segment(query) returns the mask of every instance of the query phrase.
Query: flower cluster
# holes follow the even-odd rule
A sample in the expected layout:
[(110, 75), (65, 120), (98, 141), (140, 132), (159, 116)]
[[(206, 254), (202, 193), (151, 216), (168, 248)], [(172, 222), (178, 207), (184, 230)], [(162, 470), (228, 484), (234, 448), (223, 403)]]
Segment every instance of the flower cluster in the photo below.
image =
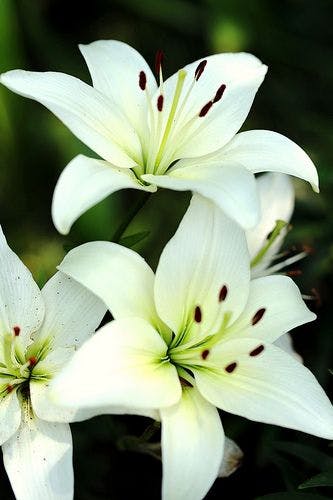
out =
[[(224, 433), (218, 409), (256, 421), (287, 427), (333, 440), (333, 407), (321, 387), (293, 349), (288, 331), (314, 319), (293, 279), (278, 272), (305, 256), (305, 251), (280, 260), (280, 251), (294, 207), (294, 193), (289, 174), (308, 181), (318, 192), (318, 176), (312, 161), (295, 143), (275, 132), (259, 130), (238, 133), (268, 68), (250, 54), (217, 54), (189, 64), (167, 79), (163, 79), (163, 53), (156, 53), (156, 79), (140, 53), (119, 41), (99, 41), (80, 48), (91, 74), (93, 86), (62, 73), (38, 73), (16, 70), (1, 75), (1, 82), (15, 92), (43, 103), (101, 158), (75, 157), (65, 168), (58, 181), (53, 197), (52, 214), (56, 228), (65, 235), (81, 214), (113, 192), (129, 187), (152, 193), (161, 188), (193, 192), (192, 200), (177, 230), (163, 250), (155, 274), (144, 259), (132, 250), (111, 241), (88, 242), (68, 252), (57, 271), (40, 292), (26, 267), (9, 248), (4, 237), (0, 234), (0, 435), (6, 469), (17, 500), (71, 499), (73, 495), (72, 442), (68, 423), (104, 413), (145, 415), (161, 422), (161, 444), (163, 467), (162, 496), (164, 500), (201, 500), (218, 476), (228, 476), (236, 467), (231, 460), (242, 452)], [(107, 309), (115, 319), (98, 328)], [(269, 172), (256, 178), (255, 173)]]

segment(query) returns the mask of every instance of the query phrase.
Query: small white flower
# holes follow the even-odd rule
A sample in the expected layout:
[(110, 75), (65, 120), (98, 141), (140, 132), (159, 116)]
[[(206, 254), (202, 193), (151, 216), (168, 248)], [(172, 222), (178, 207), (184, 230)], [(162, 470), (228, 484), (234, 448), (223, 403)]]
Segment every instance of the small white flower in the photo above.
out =
[(4, 236), (0, 228), (0, 432), (0, 444), (2, 445), (4, 464), (17, 500), (71, 500), (73, 496), (72, 440), (70, 428), (67, 422), (88, 418), (96, 412), (79, 411), (73, 407), (67, 410), (57, 408), (45, 396), (48, 385), (51, 379), (73, 354), (75, 350), (98, 326), (106, 310), (103, 302), (79, 284), (60, 272), (56, 273), (40, 291), (28, 270), (7, 244)]
[(136, 50), (122, 42), (110, 40), (79, 45), (92, 77), (93, 87), (69, 75), (51, 72), (39, 73), (16, 70), (1, 74), (1, 82), (13, 91), (41, 102), (69, 127), (72, 132), (103, 159), (97, 160), (80, 155), (70, 162), (61, 175), (55, 191), (52, 210), (55, 225), (62, 234), (68, 233), (72, 224), (81, 214), (113, 192), (125, 188), (133, 188), (154, 192), (158, 186), (182, 191), (193, 190), (212, 200), (228, 215), (246, 228), (255, 226), (259, 217), (259, 206), (254, 174), (263, 171), (277, 171), (297, 176), (310, 182), (314, 189), (318, 191), (318, 176), (313, 163), (301, 148), (285, 137), (275, 132), (260, 130), (237, 133), (247, 116), (256, 93), (268, 69), (256, 57), (245, 53), (231, 53), (212, 55), (188, 65), (163, 82), (161, 53), (157, 58), (158, 85), (147, 63)]
[(105, 405), (119, 405), (158, 409), (162, 425), (163, 498), (170, 500), (201, 499), (207, 492), (217, 476), (222, 461), (224, 434), (217, 408), (257, 421), (289, 427), (329, 439), (333, 439), (333, 408), (314, 376), (301, 364), (272, 343), (290, 329), (316, 318), (305, 305), (297, 287), (288, 276), (267, 276), (250, 281), (250, 261), (244, 231), (207, 199), (195, 196), (176, 233), (162, 253), (155, 276), (144, 260), (133, 251), (109, 242), (91, 242), (72, 250), (65, 258), (60, 267), (61, 271), (78, 281), (104, 300), (116, 319), (99, 330), (74, 356), (55, 380), (50, 395), (60, 404), (94, 408)]

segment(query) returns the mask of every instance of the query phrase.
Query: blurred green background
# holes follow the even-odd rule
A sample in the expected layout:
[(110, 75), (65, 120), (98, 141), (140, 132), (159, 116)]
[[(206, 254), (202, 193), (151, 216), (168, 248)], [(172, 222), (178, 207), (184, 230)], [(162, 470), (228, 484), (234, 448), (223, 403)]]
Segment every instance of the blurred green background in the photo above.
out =
[[(322, 193), (316, 196), (305, 182), (295, 182), (298, 197), (292, 230), (285, 245), (311, 245), (315, 252), (300, 264), (304, 274), (296, 280), (306, 295), (315, 287), (321, 295), (321, 304), (309, 304), (320, 316), (315, 324), (298, 329), (294, 336), (297, 349), (332, 397), (332, 379), (327, 368), (333, 368), (332, 298), (333, 229), (332, 224), (333, 196), (332, 125), (333, 43), (333, 2), (329, 0), (306, 1), (298, 0), (265, 1), (217, 0), (97, 0), (85, 3), (66, 0), (0, 0), (0, 72), (16, 68), (34, 70), (56, 70), (72, 74), (88, 82), (90, 77), (76, 45), (100, 39), (119, 39), (135, 46), (152, 65), (156, 50), (162, 48), (165, 53), (165, 75), (171, 74), (184, 64), (215, 52), (246, 51), (254, 53), (270, 67), (267, 76), (243, 129), (264, 128), (283, 133), (305, 148), (318, 167)], [(0, 221), (11, 246), (30, 268), (41, 286), (52, 274), (67, 248), (88, 240), (110, 239), (140, 197), (140, 192), (124, 191), (113, 195), (80, 218), (67, 238), (58, 235), (53, 227), (50, 214), (51, 197), (58, 176), (67, 162), (80, 152), (91, 154), (54, 116), (39, 105), (0, 88)], [(236, 439), (245, 454), (243, 466), (230, 478), (217, 480), (207, 498), (237, 498), (249, 500), (280, 491), (273, 499), (333, 498), (333, 488), (298, 490), (298, 485), (317, 472), (333, 468), (333, 451), (328, 442), (299, 433), (254, 423), (223, 414), (223, 422), (227, 435)], [(127, 435), (140, 435), (148, 424), (147, 420), (136, 417), (102, 417), (73, 426), (75, 448), (76, 498), (82, 500), (102, 499), (159, 498), (161, 464), (153, 457), (119, 449), (119, 439)], [(160, 190), (148, 203), (127, 231), (128, 235), (149, 228), (149, 236), (135, 247), (154, 267), (165, 242), (173, 233), (189, 202), (189, 194)], [(9, 483), (2, 469), (0, 475), (1, 499), (12, 499)]]

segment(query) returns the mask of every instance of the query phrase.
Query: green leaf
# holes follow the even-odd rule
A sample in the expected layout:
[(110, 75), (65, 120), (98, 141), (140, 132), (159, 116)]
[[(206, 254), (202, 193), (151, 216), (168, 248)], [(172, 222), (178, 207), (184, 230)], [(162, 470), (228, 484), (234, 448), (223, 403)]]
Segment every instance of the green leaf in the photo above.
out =
[(333, 470), (329, 470), (316, 475), (304, 482), (298, 487), (301, 489), (314, 487), (325, 486), (333, 486)]
[(131, 248), (137, 244), (145, 239), (150, 233), (150, 231), (143, 231), (127, 236), (121, 238), (119, 242), (122, 246), (127, 246), (125, 247)]
[(295, 443), (286, 441), (278, 441), (273, 443), (274, 449), (294, 456), (318, 469), (333, 468), (333, 458), (325, 453), (316, 449), (316, 448), (299, 443)]
[(262, 496), (256, 498), (255, 500), (330, 500), (329, 497), (314, 494), (297, 492), (277, 492), (279, 493), (275, 493)]

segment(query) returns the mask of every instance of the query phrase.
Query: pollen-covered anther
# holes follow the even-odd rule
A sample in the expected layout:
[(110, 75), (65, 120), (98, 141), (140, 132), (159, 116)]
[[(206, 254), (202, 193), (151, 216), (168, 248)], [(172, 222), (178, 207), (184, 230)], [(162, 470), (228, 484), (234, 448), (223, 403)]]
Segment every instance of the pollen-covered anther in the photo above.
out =
[(226, 285), (223, 285), (220, 290), (218, 298), (219, 302), (221, 302), (225, 301), (228, 293), (228, 289)]
[(30, 357), (28, 361), (29, 361), (29, 365), (30, 367), (34, 367), (37, 363), (37, 358), (35, 356), (31, 356), (33, 357)]
[(141, 90), (145, 90), (147, 81), (146, 75), (144, 71), (140, 71), (139, 76), (139, 86)]
[(203, 360), (206, 360), (210, 352), (209, 349), (204, 349), (206, 350), (202, 351), (201, 356)]
[(226, 88), (226, 85), (224, 84), (222, 84), (217, 91), (213, 100), (213, 103), (215, 103), (219, 101), (222, 97)]
[(14, 387), (13, 385), (9, 384), (8, 384), (6, 388), (7, 393), (11, 393), (13, 391)]
[(264, 345), (260, 344), (262, 345), (260, 345), (249, 353), (250, 356), (253, 357), (257, 356), (263, 352), (264, 350)]
[(213, 104), (213, 101), (209, 101), (203, 106), (199, 113), (199, 117), (203, 117), (207, 115), (207, 114), (211, 108)]
[(200, 323), (202, 320), (202, 312), (200, 306), (196, 306), (195, 309), (194, 314), (194, 318), (195, 322)]
[(267, 308), (261, 308), (256, 312), (252, 318), (251, 322), (253, 326), (257, 324), (263, 317), (265, 313), (266, 309)]
[(225, 371), (228, 373), (232, 373), (236, 368), (237, 366), (237, 362), (233, 362), (231, 363), (225, 367)]
[(157, 99), (157, 108), (159, 112), (161, 112), (163, 108), (164, 98), (164, 96), (163, 95), (159, 95)]
[(14, 336), (19, 336), (21, 329), (19, 326), (14, 326), (13, 328)]
[(198, 81), (204, 70), (207, 63), (207, 60), (202, 60), (198, 65), (195, 71), (195, 80)]
[(164, 55), (163, 51), (159, 49), (156, 53), (155, 58), (155, 70), (157, 75), (159, 75), (162, 65), (164, 57)]

